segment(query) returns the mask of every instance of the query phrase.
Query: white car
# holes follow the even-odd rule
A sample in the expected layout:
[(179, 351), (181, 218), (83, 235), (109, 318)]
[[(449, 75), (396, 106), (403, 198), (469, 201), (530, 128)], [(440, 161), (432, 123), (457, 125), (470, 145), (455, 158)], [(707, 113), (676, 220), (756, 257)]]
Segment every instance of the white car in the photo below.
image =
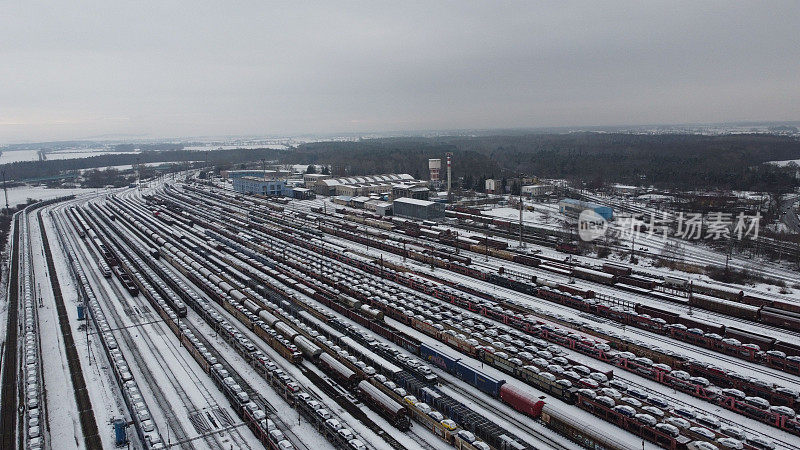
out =
[(649, 426), (655, 426), (657, 422), (656, 418), (649, 414), (637, 414), (633, 417), (639, 422)]
[(662, 432), (671, 436), (676, 437), (680, 435), (680, 429), (673, 425), (665, 423), (659, 423), (655, 425), (655, 428)]
[(665, 419), (665, 423), (669, 424), (681, 429), (688, 429), (691, 425), (689, 421), (680, 417), (671, 416)]
[(608, 382), (608, 378), (605, 374), (598, 372), (591, 372), (593, 373), (589, 374), (589, 378), (593, 379), (599, 383), (606, 383)]
[(709, 440), (713, 440), (716, 436), (714, 432), (704, 427), (693, 426), (695, 427), (690, 427), (689, 430), (690, 431), (704, 438)]
[(734, 449), (738, 450), (743, 449), (743, 445), (741, 441), (730, 437), (722, 437), (716, 441), (721, 447), (726, 448)]
[(348, 444), (351, 449), (356, 450), (364, 450), (367, 448), (365, 444), (361, 441), (357, 439), (353, 439), (349, 441), (348, 440)]

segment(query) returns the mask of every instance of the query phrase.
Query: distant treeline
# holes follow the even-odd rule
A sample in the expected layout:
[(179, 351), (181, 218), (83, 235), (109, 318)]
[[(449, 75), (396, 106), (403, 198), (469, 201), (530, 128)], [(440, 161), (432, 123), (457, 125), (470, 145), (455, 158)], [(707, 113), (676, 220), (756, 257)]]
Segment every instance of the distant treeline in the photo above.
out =
[(0, 170), (5, 171), (7, 180), (23, 180), (54, 176), (66, 172), (90, 168), (164, 162), (205, 161), (207, 157), (209, 162), (219, 165), (231, 165), (260, 159), (275, 160), (286, 151), (271, 149), (235, 149), (233, 150), (189, 151), (185, 150), (159, 151), (146, 151), (136, 154), (107, 154), (84, 158), (56, 160), (14, 162), (8, 164), (0, 165)]
[(707, 188), (772, 191), (781, 187), (790, 189), (800, 184), (794, 175), (796, 167), (781, 168), (773, 165), (761, 165), (765, 161), (800, 159), (800, 140), (790, 137), (758, 134), (715, 136), (687, 135), (649, 135), (590, 133), (542, 134), (459, 137), (373, 139), (354, 142), (322, 142), (305, 144), (286, 154), (288, 162), (303, 164), (330, 164), (335, 174), (357, 174), (403, 172), (426, 178), (428, 158), (443, 158), (442, 176), (445, 172), (444, 156), (446, 152), (454, 153), (453, 178), (479, 179), (483, 177), (512, 178), (521, 174), (581, 181), (593, 186), (615, 183), (686, 189)]

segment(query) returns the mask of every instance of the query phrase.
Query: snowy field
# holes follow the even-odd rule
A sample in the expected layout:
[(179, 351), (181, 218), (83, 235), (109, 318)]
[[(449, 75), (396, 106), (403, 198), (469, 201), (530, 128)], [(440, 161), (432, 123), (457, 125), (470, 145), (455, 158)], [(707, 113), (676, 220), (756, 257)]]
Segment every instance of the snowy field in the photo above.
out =
[(42, 186), (21, 186), (7, 189), (8, 195), (8, 204), (12, 206), (21, 203), (25, 203), (27, 199), (46, 200), (62, 196), (101, 192), (102, 190), (95, 189), (73, 188), (49, 188)]
[(231, 145), (216, 145), (210, 144), (208, 145), (203, 145), (185, 146), (183, 150), (194, 151), (209, 151), (224, 150), (247, 149), (260, 149), (265, 148), (283, 150), (287, 149), (288, 146), (281, 144), (253, 144)]
[[(87, 150), (83, 149), (77, 150), (69, 150), (48, 152), (46, 156), (47, 160), (59, 160), (83, 158), (104, 155), (127, 154), (136, 154), (139, 152), (121, 152), (109, 151), (101, 149)], [(15, 162), (34, 161), (39, 161), (38, 150), (17, 150), (15, 151), (4, 151), (0, 158), (0, 164), (6, 164)]]

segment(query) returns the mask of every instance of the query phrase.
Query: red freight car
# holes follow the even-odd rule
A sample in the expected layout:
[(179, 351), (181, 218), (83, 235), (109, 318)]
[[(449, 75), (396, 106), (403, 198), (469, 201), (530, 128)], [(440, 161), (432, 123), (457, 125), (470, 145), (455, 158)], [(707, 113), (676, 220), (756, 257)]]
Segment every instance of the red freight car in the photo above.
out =
[(639, 314), (646, 314), (654, 318), (660, 318), (671, 324), (677, 323), (679, 319), (679, 315), (677, 313), (666, 311), (656, 308), (640, 304), (636, 304), (635, 311)]
[(655, 289), (657, 285), (656, 281), (632, 276), (619, 276), (619, 282), (625, 284), (632, 286), (638, 287), (644, 289), (651, 290)]
[(725, 334), (725, 338), (733, 338), (738, 340), (744, 344), (757, 344), (763, 352), (764, 351), (771, 350), (777, 339), (766, 336), (731, 327), (727, 327)]
[(544, 405), (544, 402), (535, 398), (533, 393), (524, 391), (505, 382), (499, 389), (500, 397), (505, 403), (510, 405), (515, 409), (537, 419), (540, 416)]
[(722, 336), (725, 330), (725, 326), (719, 324), (715, 324), (692, 318), (684, 316), (679, 316), (679, 323), (684, 325), (688, 328), (697, 328), (703, 330), (704, 333), (714, 333)]
[(764, 323), (795, 331), (800, 331), (800, 313), (791, 312), (765, 306), (761, 310), (761, 321)]
[[(800, 304), (787, 302), (776, 300), (771, 306), (775, 308), (787, 311), (795, 312), (796, 313), (800, 313)], [(745, 298), (750, 298), (750, 296), (745, 296)]]
[(633, 268), (617, 264), (610, 263), (606, 263), (602, 265), (602, 270), (605, 272), (610, 273), (614, 275), (621, 276), (630, 276), (632, 273), (632, 269)]

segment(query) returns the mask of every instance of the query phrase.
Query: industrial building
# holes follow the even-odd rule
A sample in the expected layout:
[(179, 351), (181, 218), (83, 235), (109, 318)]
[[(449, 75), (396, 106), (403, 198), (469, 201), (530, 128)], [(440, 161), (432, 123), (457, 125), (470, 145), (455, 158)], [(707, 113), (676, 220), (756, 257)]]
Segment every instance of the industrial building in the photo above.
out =
[(440, 176), (441, 164), (441, 159), (429, 159), (429, 162), (430, 186), (435, 189), (441, 186)]
[(313, 188), (319, 180), (328, 179), (332, 177), (329, 175), (313, 173), (314, 174), (303, 174), (303, 183), (306, 188), (313, 189)]
[(281, 179), (267, 179), (260, 177), (245, 176), (241, 177), (233, 178), (233, 189), (237, 192), (247, 194), (257, 194), (267, 196), (285, 196), (288, 192), (286, 181)]
[(528, 185), (522, 186), (521, 191), (522, 195), (533, 197), (543, 196), (552, 191), (553, 190), (553, 186), (546, 184), (536, 184), (534, 185)]
[(400, 183), (392, 186), (392, 199), (405, 198), (403, 197), (424, 200), (429, 200), (430, 191), (429, 188), (422, 186), (418, 183)]
[(484, 188), (486, 193), (491, 194), (504, 194), (502, 187), (502, 180), (496, 179), (486, 179)]
[(389, 216), (393, 215), (393, 207), (392, 203), (386, 202), (382, 202), (377, 204), (375, 210), (376, 214), (382, 217)]
[(302, 200), (311, 199), (315, 197), (313, 192), (309, 189), (300, 187), (291, 187), (291, 197)]
[(400, 217), (421, 220), (442, 220), (445, 216), (445, 204), (418, 199), (406, 198), (400, 198), (393, 201), (393, 215)]
[(612, 192), (616, 195), (630, 196), (634, 196), (642, 194), (646, 191), (643, 188), (636, 186), (620, 184), (615, 184), (611, 186)]
[(589, 202), (586, 202), (574, 199), (564, 199), (559, 202), (559, 212), (567, 216), (576, 218), (585, 210), (592, 210), (606, 220), (613, 220), (613, 212), (612, 208)]
[(391, 194), (392, 186), (399, 183), (415, 181), (410, 174), (384, 174), (382, 175), (362, 176), (335, 178), (321, 179), (316, 182), (313, 188), (316, 194), (330, 196), (336, 195), (353, 196), (367, 196), (370, 194)]
[(253, 169), (245, 169), (243, 170), (224, 170), (220, 172), (222, 178), (234, 180), (235, 179), (245, 177), (272, 178), (280, 178), (287, 177), (292, 173), (285, 171)]

